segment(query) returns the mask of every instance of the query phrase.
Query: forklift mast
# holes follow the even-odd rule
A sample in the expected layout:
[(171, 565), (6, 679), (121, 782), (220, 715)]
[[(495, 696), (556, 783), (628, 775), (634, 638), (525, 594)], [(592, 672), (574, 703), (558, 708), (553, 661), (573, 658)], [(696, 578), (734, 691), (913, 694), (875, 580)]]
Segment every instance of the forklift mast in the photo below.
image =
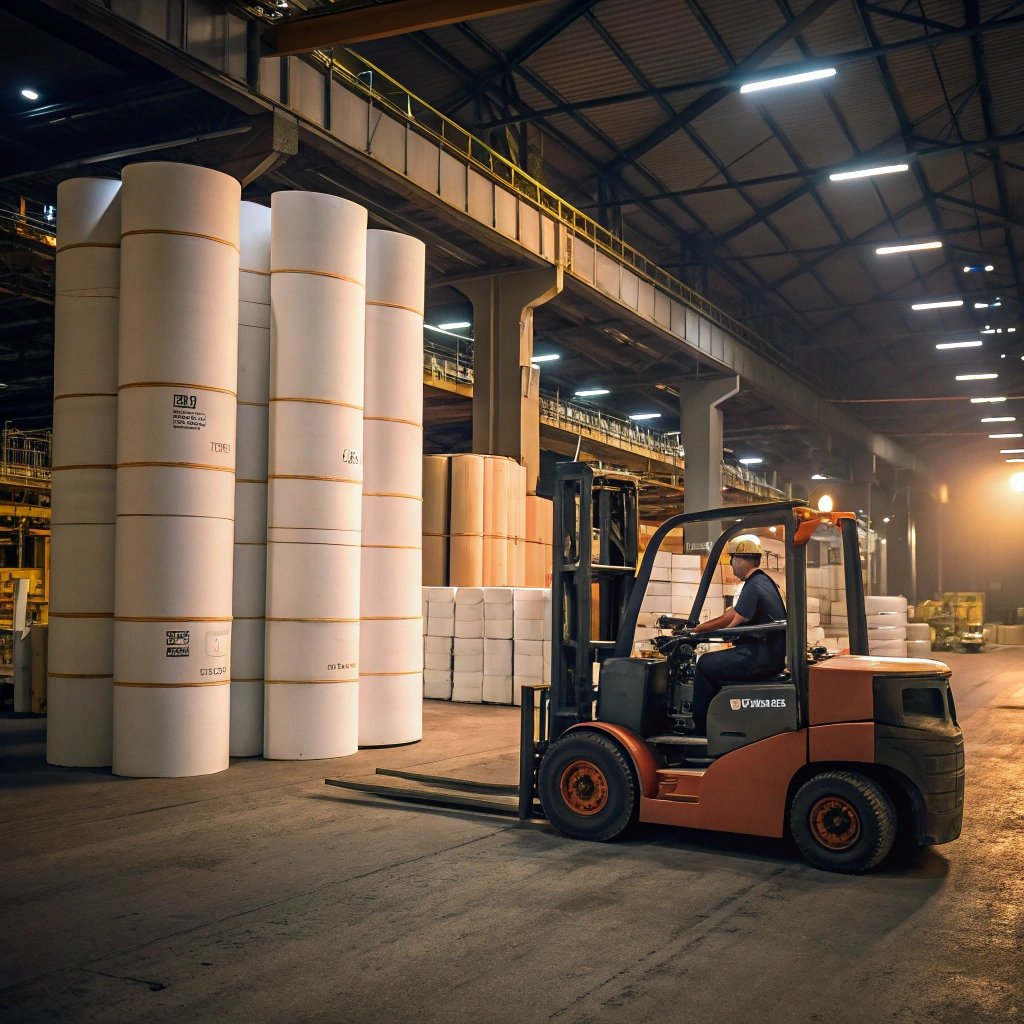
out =
[[(548, 704), (550, 741), (577, 722), (591, 720), (595, 692), (592, 667), (613, 651), (634, 586), (638, 563), (638, 494), (636, 477), (604, 471), (597, 476), (589, 465), (575, 461), (557, 466), (553, 508), (554, 530), (553, 534), (551, 687)], [(595, 613), (597, 633), (594, 637)]]

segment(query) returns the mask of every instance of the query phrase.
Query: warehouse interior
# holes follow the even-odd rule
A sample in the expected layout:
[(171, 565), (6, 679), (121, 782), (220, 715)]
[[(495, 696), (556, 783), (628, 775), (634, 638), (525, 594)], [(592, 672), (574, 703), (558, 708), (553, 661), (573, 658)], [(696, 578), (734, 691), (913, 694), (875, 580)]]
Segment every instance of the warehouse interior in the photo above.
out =
[[(1010, 0), (506, 0), (23, 0), (0, 9), (0, 421), (0, 794), (10, 955), (0, 975), (0, 1008), (14, 1020), (334, 1020), (675, 1018), (817, 1020), (825, 999), (835, 1020), (1009, 1021), (1020, 1015), (1024, 911), (1018, 750), (1024, 731), (1024, 369), (1021, 280), (1024, 245), (1024, 4)], [(810, 662), (847, 653), (933, 659), (952, 669), (947, 723), (959, 731), (963, 832), (890, 853), (869, 875), (828, 874), (800, 862), (791, 834), (647, 817), (610, 843), (576, 842), (522, 810), (527, 729), (541, 765), (548, 736), (521, 707), (562, 672), (557, 635), (577, 621), (575, 605), (560, 606), (558, 497), (568, 462), (636, 483), (637, 574), (666, 598), (639, 606), (633, 656), (660, 658), (657, 615), (683, 615), (704, 578), (705, 619), (729, 609), (737, 579), (698, 524), (686, 524), (642, 576), (639, 559), (664, 519), (720, 507), (751, 519), (776, 583), (794, 594), (793, 553), (751, 510), (774, 502), (850, 512), (863, 562), (854, 572), (823, 542), (799, 580)], [(192, 441), (228, 407), (264, 407), (262, 491), (243, 472), (243, 428), (203, 464), (151, 441), (143, 393), (194, 386)], [(175, 261), (234, 309), (237, 385), (205, 365), (190, 379), (165, 372), (205, 329), (153, 269)], [(101, 392), (99, 360), (63, 356), (77, 321), (87, 325), (104, 265), (121, 291), (121, 360), (107, 397), (121, 424), (68, 408)], [(149, 557), (121, 554), (114, 595), (114, 463), (119, 547), (129, 549), (121, 521), (179, 515), (165, 584), (130, 568)], [(95, 662), (67, 626), (67, 594), (85, 592), (97, 565), (112, 575), (104, 600), (79, 618), (110, 621), (113, 668)], [(59, 483), (102, 467), (111, 509), (100, 546), (59, 500)], [(363, 332), (336, 316), (342, 284), (366, 291), (366, 339), (401, 339), (402, 351), (348, 378), (332, 368), (363, 359)], [(277, 432), (287, 409), (294, 437), (330, 420), (366, 438), (335, 465)], [(96, 708), (61, 697), (70, 682), (114, 678), (113, 732), (82, 746)], [(312, 480), (361, 484), (363, 517), (327, 522)], [(230, 750), (226, 685), (178, 681), (204, 622), (203, 674), (221, 683), (233, 617)], [(242, 492), (209, 483), (231, 475), (259, 508), (214, 557), (204, 521), (242, 522)], [(68, 234), (118, 191), (122, 222), (106, 242)], [(245, 330), (273, 365), (268, 391), (243, 382)], [(460, 672), (460, 649), (502, 650), (501, 677)], [(391, 687), (357, 713), (335, 693), (367, 693), (355, 664)], [(470, 777), (469, 796), (422, 800), (421, 784)], [(360, 237), (358, 258), (325, 243), (334, 218)], [(329, 678), (304, 666), (331, 623)], [(852, 608), (854, 574), (868, 618), (861, 652)], [(400, 779), (410, 803), (382, 798), (381, 772)], [(94, 450), (116, 432), (108, 466), (67, 454)], [(162, 650), (151, 676), (140, 650), (158, 632)], [(259, 648), (258, 667), (242, 675), (243, 635)], [(242, 228), (220, 230), (219, 188)], [(160, 731), (169, 720), (188, 742), (171, 751)], [(215, 756), (196, 752), (217, 729), (225, 734)], [(416, 608), (389, 606), (400, 581)], [(78, 509), (93, 501), (96, 476), (82, 484)]]

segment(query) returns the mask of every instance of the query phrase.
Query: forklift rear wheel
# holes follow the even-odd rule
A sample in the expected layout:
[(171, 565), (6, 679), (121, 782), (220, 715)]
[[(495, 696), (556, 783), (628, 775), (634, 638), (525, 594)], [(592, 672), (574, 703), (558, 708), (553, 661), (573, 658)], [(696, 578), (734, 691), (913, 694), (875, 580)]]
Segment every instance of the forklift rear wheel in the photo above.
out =
[(892, 801), (883, 788), (870, 778), (855, 772), (832, 771), (819, 774), (804, 783), (794, 797), (790, 811), (790, 827), (793, 838), (802, 855), (814, 865), (828, 870), (855, 873), (867, 871), (882, 861), (892, 848), (896, 831), (896, 815)]
[(616, 837), (635, 820), (638, 811), (637, 788), (630, 764), (614, 742), (602, 734), (592, 733), (570, 734), (554, 744), (543, 758), (539, 771), (538, 790), (547, 819), (561, 832), (573, 838), (602, 841)]

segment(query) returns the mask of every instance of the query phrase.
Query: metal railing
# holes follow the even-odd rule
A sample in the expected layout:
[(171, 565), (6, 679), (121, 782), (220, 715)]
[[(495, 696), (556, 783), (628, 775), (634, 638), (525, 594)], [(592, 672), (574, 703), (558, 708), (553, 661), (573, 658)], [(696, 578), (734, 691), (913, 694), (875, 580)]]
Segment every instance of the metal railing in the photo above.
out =
[[(403, 121), (420, 134), (435, 141), (445, 151), (515, 194), (565, 226), (572, 237), (582, 239), (628, 268), (666, 294), (680, 301), (735, 337), (747, 343), (776, 364), (788, 364), (788, 360), (771, 343), (675, 277), (589, 216), (570, 204), (490, 146), (410, 92), (394, 79), (353, 51), (340, 48), (330, 52), (316, 51), (309, 57), (328, 69), (344, 86), (368, 99), (368, 138), (372, 140), (374, 127), (372, 117), (374, 105)], [(572, 270), (571, 243), (566, 267)]]
[(17, 481), (44, 484), (49, 482), (51, 475), (52, 430), (46, 429), (25, 431), (15, 428), (8, 422), (4, 426), (0, 443), (0, 479), (7, 481)]

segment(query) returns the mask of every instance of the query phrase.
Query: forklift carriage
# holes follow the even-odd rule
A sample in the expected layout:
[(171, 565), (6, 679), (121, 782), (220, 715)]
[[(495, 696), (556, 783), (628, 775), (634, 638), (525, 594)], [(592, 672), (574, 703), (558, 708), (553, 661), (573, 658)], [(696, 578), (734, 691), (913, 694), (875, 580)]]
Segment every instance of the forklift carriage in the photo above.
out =
[[(602, 841), (617, 836), (637, 821), (772, 837), (790, 836), (809, 862), (829, 870), (864, 872), (881, 862), (897, 842), (904, 848), (954, 841), (961, 831), (964, 784), (963, 746), (946, 665), (936, 661), (869, 657), (856, 518), (850, 513), (821, 513), (792, 500), (673, 515), (657, 529), (638, 565), (638, 482), (629, 475), (597, 471), (579, 462), (558, 466), (554, 499), (551, 685), (523, 688), (519, 815), (529, 819), (540, 810), (557, 829), (570, 837)], [(775, 527), (785, 546), (786, 622), (692, 634), (726, 546), (737, 534)], [(692, 608), (686, 619), (663, 615), (653, 657), (633, 657), (635, 631), (657, 552), (671, 532), (689, 524), (729, 523), (711, 546)], [(787, 669), (772, 678), (726, 682), (710, 704), (706, 737), (692, 733), (691, 701), (698, 645), (710, 641), (756, 641), (772, 628), (786, 631)], [(842, 552), (850, 651), (836, 656), (807, 645), (807, 544), (818, 530), (829, 531)]]

